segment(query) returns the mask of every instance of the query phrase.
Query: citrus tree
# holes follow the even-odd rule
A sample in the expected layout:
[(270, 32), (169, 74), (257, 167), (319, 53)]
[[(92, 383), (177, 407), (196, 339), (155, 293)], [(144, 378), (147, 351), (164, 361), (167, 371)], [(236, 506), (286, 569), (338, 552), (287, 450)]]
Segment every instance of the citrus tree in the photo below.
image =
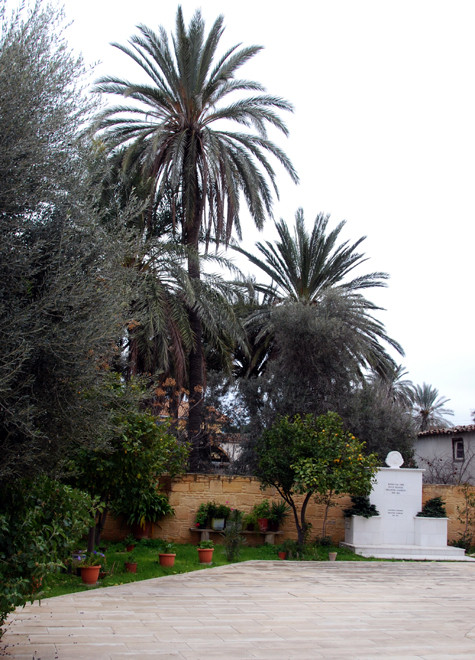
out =
[[(309, 526), (306, 520), (307, 507), (312, 495), (325, 505), (325, 512), (322, 533), (322, 537), (326, 535), (326, 523), (329, 509), (337, 495), (347, 493), (358, 495), (368, 494), (379, 462), (375, 454), (365, 455), (364, 450), (365, 443), (360, 441), (350, 432), (344, 430), (341, 418), (333, 411), (317, 417), (311, 415), (280, 418), (272, 427), (265, 432), (257, 444), (258, 464), (258, 476), (263, 486), (273, 486), (292, 509), (296, 526), (299, 544), (303, 545)], [(302, 501), (298, 505), (297, 495), (303, 495)]]

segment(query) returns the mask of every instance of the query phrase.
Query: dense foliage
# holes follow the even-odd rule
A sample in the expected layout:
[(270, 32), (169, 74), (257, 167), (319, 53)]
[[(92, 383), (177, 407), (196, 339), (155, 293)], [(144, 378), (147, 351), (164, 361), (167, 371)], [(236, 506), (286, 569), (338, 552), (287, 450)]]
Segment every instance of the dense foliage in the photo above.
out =
[[(114, 339), (120, 332), (127, 293), (125, 270), (119, 267), (125, 247), (118, 232), (105, 233), (92, 209), (93, 191), (89, 186), (83, 146), (76, 133), (88, 115), (88, 103), (77, 88), (83, 72), (81, 63), (70, 54), (61, 36), (61, 16), (49, 7), (39, 5), (2, 24), (0, 40), (0, 133), (2, 137), (0, 160), (0, 314), (3, 320), (0, 330), (2, 348), (0, 360), (0, 479), (15, 479), (43, 472), (54, 474), (71, 445), (91, 446), (106, 435), (109, 419), (100, 382), (114, 356)], [(85, 398), (84, 392), (93, 390), (97, 396)]]
[[(314, 496), (325, 505), (324, 536), (326, 516), (335, 496), (342, 493), (367, 494), (371, 488), (371, 484), (378, 462), (375, 455), (364, 455), (364, 444), (343, 429), (341, 418), (336, 414), (331, 412), (317, 417), (311, 415), (281, 418), (263, 434), (256, 448), (258, 459), (257, 475), (263, 486), (273, 486), (292, 509), (297, 530), (299, 543), (303, 545), (308, 529), (306, 518), (306, 510), (311, 497)], [(304, 496), (299, 508), (295, 497), (296, 493)]]
[(45, 477), (40, 477), (35, 480), (24, 479), (11, 486), (3, 485), (0, 490), (0, 627), (8, 614), (17, 606), (25, 604), (39, 590), (46, 575), (68, 557), (94, 520), (96, 505), (91, 497), (85, 493)]
[(91, 451), (81, 449), (71, 467), (75, 474), (73, 480), (76, 485), (99, 497), (116, 515), (124, 515), (128, 523), (143, 526), (173, 512), (169, 504), (165, 493), (160, 492), (158, 485), (159, 477), (165, 474), (173, 476), (184, 470), (188, 454), (187, 446), (179, 442), (169, 431), (169, 425), (165, 420), (160, 423), (148, 412), (131, 411), (124, 418), (117, 420), (117, 433), (111, 440), (107, 449)]

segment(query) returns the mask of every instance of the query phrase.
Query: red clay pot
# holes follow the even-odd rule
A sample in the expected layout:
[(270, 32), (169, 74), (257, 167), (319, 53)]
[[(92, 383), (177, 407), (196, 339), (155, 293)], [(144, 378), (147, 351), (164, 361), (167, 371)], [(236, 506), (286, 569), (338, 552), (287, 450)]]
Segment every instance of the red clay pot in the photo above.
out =
[(85, 566), (81, 567), (81, 576), (83, 583), (90, 585), (96, 584), (98, 580), (101, 567), (100, 565), (96, 566)]
[(176, 555), (175, 553), (159, 553), (159, 562), (161, 566), (166, 567), (170, 567), (174, 566), (175, 559)]
[(211, 564), (214, 550), (214, 548), (197, 548), (199, 556), (199, 562), (205, 564)]
[(137, 571), (137, 563), (135, 562), (125, 562), (125, 567), (127, 572), (134, 573), (138, 572)]

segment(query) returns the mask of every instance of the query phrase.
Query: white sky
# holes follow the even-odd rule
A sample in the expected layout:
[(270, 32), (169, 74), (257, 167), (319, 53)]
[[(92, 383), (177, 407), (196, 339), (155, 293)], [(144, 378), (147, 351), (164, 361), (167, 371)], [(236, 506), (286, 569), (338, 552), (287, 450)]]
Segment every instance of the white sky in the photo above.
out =
[[(475, 346), (473, 340), (474, 314), (469, 304), (474, 288), (473, 274), (475, 149), (475, 102), (474, 79), (475, 57), (475, 3), (471, 0), (325, 0), (282, 2), (278, 0), (236, 0), (232, 2), (202, 1), (201, 6), (208, 28), (220, 12), (225, 16), (226, 29), (221, 46), (259, 44), (266, 48), (242, 69), (242, 76), (263, 83), (269, 92), (284, 97), (295, 105), (295, 114), (287, 119), (291, 137), (277, 140), (291, 158), (302, 180), (298, 188), (281, 172), (279, 178), (281, 201), (275, 204), (275, 215), (292, 224), (296, 208), (303, 207), (309, 225), (320, 210), (331, 214), (334, 223), (347, 219), (343, 237), (352, 241), (366, 234), (363, 250), (370, 258), (366, 271), (384, 270), (390, 274), (389, 288), (367, 296), (387, 309), (381, 316), (388, 333), (402, 344), (407, 356), (400, 359), (413, 383), (428, 382), (450, 399), (454, 425), (471, 423), (470, 409), (475, 408)], [(177, 4), (168, 0), (65, 0), (66, 16), (74, 22), (68, 32), (70, 44), (83, 53), (87, 63), (98, 62), (97, 76), (109, 74), (136, 79), (134, 65), (109, 42), (125, 43), (140, 23), (173, 31)], [(245, 248), (251, 249), (255, 240), (272, 237), (272, 222), (259, 237), (244, 220)], [(183, 0), (182, 5), (187, 24), (199, 2)]]

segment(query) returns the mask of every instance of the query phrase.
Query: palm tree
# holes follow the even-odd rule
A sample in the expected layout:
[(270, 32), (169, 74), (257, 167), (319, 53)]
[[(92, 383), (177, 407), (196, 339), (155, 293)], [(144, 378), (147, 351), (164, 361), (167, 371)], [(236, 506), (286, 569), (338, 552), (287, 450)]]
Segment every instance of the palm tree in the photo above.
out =
[(378, 389), (381, 395), (387, 400), (398, 405), (403, 409), (410, 411), (412, 406), (413, 386), (412, 381), (402, 378), (408, 374), (403, 365), (389, 364), (382, 370), (378, 372), (373, 372), (369, 377), (369, 382)]
[[(101, 136), (110, 152), (125, 147), (122, 163), (124, 169), (137, 169), (152, 180), (152, 195), (154, 199), (166, 189), (171, 192), (173, 221), (181, 223), (182, 241), (188, 248), (188, 270), (190, 278), (197, 281), (201, 276), (198, 250), (201, 239), (229, 242), (234, 226), (240, 238), (241, 232), (239, 217), (240, 199), (244, 200), (256, 225), (260, 228), (271, 211), (273, 192), (277, 195), (276, 174), (268, 156), (274, 157), (297, 182), (297, 174), (285, 153), (267, 137), (266, 128), (272, 126), (287, 135), (287, 129), (278, 111), (292, 111), (291, 105), (281, 98), (266, 94), (260, 83), (236, 78), (237, 70), (261, 50), (260, 46), (232, 47), (217, 59), (217, 50), (223, 31), (223, 17), (218, 18), (207, 35), (200, 11), (195, 12), (187, 29), (179, 6), (176, 19), (176, 29), (171, 49), (164, 27), (157, 33), (143, 25), (139, 26), (139, 33), (130, 39), (130, 46), (113, 45), (132, 58), (150, 80), (150, 84), (135, 84), (112, 76), (98, 81), (97, 90), (106, 94), (119, 95), (136, 103), (107, 108), (98, 119)], [(189, 354), (190, 410), (188, 433), (191, 442), (200, 434), (204, 379), (204, 360), (202, 342), (202, 326), (198, 306), (187, 309), (195, 344)], [(230, 122), (245, 127), (244, 132), (228, 129)], [(238, 98), (229, 101), (229, 95), (238, 93)]]
[(454, 414), (453, 410), (443, 407), (450, 399), (439, 396), (438, 389), (424, 382), (422, 386), (418, 385), (414, 386), (412, 396), (413, 416), (416, 422), (419, 431), (425, 431), (431, 428), (445, 428), (450, 425), (445, 416)]
[[(374, 287), (384, 287), (388, 275), (379, 271), (351, 278), (352, 271), (366, 261), (368, 257), (356, 251), (364, 237), (352, 244), (346, 242), (338, 244), (338, 237), (345, 223), (341, 222), (335, 229), (327, 233), (329, 217), (322, 214), (317, 215), (311, 234), (306, 231), (303, 212), (300, 208), (296, 214), (294, 238), (284, 220), (275, 223), (280, 239), (275, 242), (257, 243), (257, 247), (263, 258), (258, 257), (237, 246), (233, 248), (248, 257), (250, 261), (271, 278), (271, 284), (254, 284), (255, 289), (262, 293), (276, 305), (296, 303), (313, 306), (316, 316), (330, 324), (337, 324), (346, 330), (351, 329), (351, 341), (345, 345), (345, 353), (360, 365), (378, 371), (389, 371), (397, 367), (381, 344), (381, 339), (402, 354), (401, 346), (386, 334), (383, 324), (375, 318), (372, 313), (381, 309), (362, 295), (360, 291)], [(261, 310), (251, 315), (247, 323), (252, 328), (259, 326), (260, 330), (255, 341), (261, 341), (263, 336), (272, 332), (272, 307), (263, 306)]]
[(337, 246), (338, 236), (345, 225), (345, 221), (340, 222), (336, 228), (327, 234), (329, 215), (317, 214), (311, 234), (306, 233), (303, 209), (296, 211), (294, 238), (284, 220), (277, 221), (275, 224), (280, 240), (276, 242), (256, 243), (257, 248), (264, 258), (259, 258), (237, 246), (233, 248), (243, 254), (272, 279), (272, 285), (256, 285), (256, 289), (272, 295), (278, 302), (287, 301), (312, 303), (317, 301), (327, 288), (336, 288), (341, 291), (352, 292), (367, 288), (384, 287), (388, 274), (379, 272), (372, 273), (347, 280), (348, 274), (367, 260), (364, 254), (355, 251), (366, 237), (362, 237), (351, 245), (347, 241)]

